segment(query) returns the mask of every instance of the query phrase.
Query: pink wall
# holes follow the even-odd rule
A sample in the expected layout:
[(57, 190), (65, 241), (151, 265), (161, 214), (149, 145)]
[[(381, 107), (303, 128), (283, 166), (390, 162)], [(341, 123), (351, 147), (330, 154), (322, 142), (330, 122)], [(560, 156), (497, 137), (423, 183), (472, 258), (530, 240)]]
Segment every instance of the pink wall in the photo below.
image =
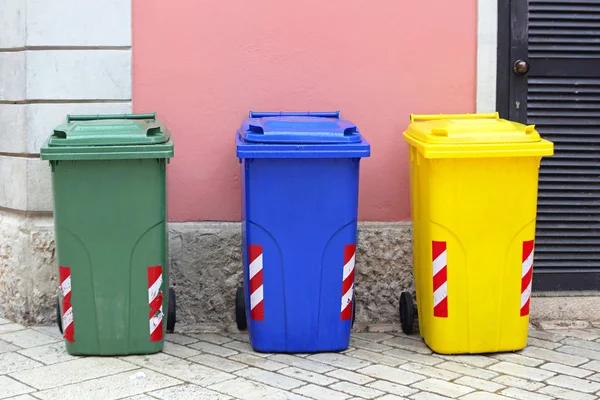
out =
[(297, 2), (277, 0), (133, 0), (133, 101), (135, 113), (156, 111), (175, 136), (175, 156), (169, 170), (169, 216), (176, 221), (212, 220), (236, 221), (240, 219), (239, 166), (235, 154), (234, 133), (250, 109), (260, 111), (318, 111), (341, 110), (342, 116), (356, 123), (372, 145), (372, 156), (361, 164), (360, 219), (381, 221), (409, 219), (407, 159), (407, 147), (400, 135), (408, 123), (408, 113), (473, 112), (475, 108), (476, 50), (476, 0), (367, 1), (363, 0), (306, 0)]

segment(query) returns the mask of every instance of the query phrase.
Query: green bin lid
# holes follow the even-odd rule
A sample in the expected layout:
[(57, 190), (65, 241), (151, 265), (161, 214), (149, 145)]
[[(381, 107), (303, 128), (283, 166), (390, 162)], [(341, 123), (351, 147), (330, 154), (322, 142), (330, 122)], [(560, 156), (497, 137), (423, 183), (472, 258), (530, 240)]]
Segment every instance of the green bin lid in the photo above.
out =
[(122, 115), (101, 115), (67, 116), (67, 122), (56, 127), (41, 149), (41, 158), (51, 160), (115, 159), (138, 158), (168, 158), (173, 156), (173, 147), (171, 135), (164, 125), (157, 121), (154, 114), (124, 114)]

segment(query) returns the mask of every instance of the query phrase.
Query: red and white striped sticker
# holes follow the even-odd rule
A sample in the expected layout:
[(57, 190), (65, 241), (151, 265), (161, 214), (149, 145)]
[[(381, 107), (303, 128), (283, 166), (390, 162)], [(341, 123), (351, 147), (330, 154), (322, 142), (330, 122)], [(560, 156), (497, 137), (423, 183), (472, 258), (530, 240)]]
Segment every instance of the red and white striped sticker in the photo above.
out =
[(522, 267), (521, 290), (520, 312), (520, 316), (525, 316), (529, 315), (530, 305), (530, 301), (532, 286), (533, 261), (534, 253), (534, 241), (523, 241), (522, 260)]
[(163, 337), (163, 310), (162, 305), (163, 299), (162, 282), (163, 284), (162, 271), (162, 266), (152, 266), (148, 268), (148, 295), (150, 311), (149, 316), (149, 321), (150, 341), (153, 342), (160, 341)]
[(353, 288), (355, 264), (355, 256), (356, 244), (344, 246), (344, 256), (343, 279), (342, 286), (341, 309), (341, 320), (348, 320), (352, 318), (353, 300)]
[(72, 294), (71, 293), (71, 273), (69, 267), (59, 266), (59, 272), (60, 290), (62, 297), (62, 318), (63, 338), (70, 342), (74, 342), (74, 330), (73, 309), (71, 301)]
[(263, 281), (263, 251), (261, 245), (248, 245), (249, 269), (249, 277), (251, 318), (254, 320), (264, 321), (264, 304)]
[(433, 279), (434, 317), (447, 318), (448, 316), (448, 294), (447, 271), (447, 255), (446, 242), (432, 241), (432, 251)]

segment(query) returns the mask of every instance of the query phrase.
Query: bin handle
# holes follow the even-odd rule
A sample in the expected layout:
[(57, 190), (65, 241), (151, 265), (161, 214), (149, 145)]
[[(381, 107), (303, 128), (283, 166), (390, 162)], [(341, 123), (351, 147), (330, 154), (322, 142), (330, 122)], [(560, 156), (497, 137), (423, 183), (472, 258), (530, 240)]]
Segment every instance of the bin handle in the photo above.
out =
[(499, 115), (498, 111), (493, 113), (471, 114), (410, 114), (410, 122), (412, 123), (416, 121), (441, 120), (452, 119), (494, 119), (499, 120)]
[(249, 111), (249, 118), (275, 117), (286, 116), (301, 116), (314, 117), (335, 118), (340, 119), (340, 111), (326, 112), (309, 112), (311, 111), (305, 112), (261, 112)]
[(70, 123), (72, 121), (84, 121), (97, 120), (120, 119), (127, 119), (138, 120), (151, 119), (156, 122), (156, 113), (143, 113), (141, 114), (107, 114), (85, 115), (73, 115), (67, 114), (67, 123)]

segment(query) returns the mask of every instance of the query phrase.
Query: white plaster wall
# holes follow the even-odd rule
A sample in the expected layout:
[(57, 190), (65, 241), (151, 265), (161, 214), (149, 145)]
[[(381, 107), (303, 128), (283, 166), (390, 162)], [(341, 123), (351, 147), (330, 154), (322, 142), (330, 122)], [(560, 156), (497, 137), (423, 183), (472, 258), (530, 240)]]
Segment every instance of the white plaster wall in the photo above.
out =
[(477, 85), (476, 108), (478, 113), (487, 113), (496, 111), (496, 92), (497, 60), (497, 13), (498, 5), (497, 0), (478, 0), (477, 62)]
[(55, 126), (64, 121), (66, 114), (131, 113), (131, 0), (51, 0), (0, 0), (0, 207), (18, 210), (37, 211), (52, 211), (52, 200), (49, 165), (37, 158), (42, 144)]

